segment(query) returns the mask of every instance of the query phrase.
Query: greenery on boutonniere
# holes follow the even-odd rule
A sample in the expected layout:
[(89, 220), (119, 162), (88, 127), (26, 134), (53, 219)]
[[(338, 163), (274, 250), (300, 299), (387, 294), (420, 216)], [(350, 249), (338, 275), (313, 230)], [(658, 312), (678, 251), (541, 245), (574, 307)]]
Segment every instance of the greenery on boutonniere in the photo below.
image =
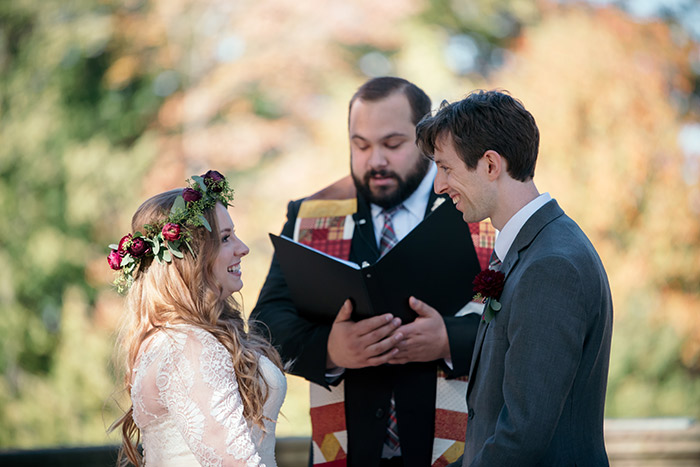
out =
[(505, 279), (505, 275), (503, 272), (490, 269), (486, 269), (477, 274), (473, 282), (475, 295), (472, 300), (487, 304), (481, 317), (484, 322), (488, 323), (494, 318), (496, 313), (501, 310), (501, 305), (498, 300), (503, 290)]
[(184, 255), (183, 245), (194, 257), (195, 255), (190, 245), (191, 239), (191, 229), (202, 227), (211, 233), (211, 227), (204, 215), (204, 211), (215, 208), (217, 201), (228, 207), (233, 199), (233, 192), (224, 176), (214, 169), (200, 176), (193, 176), (187, 182), (189, 186), (176, 198), (166, 219), (156, 224), (144, 225), (144, 232), (137, 232), (123, 236), (119, 243), (108, 245), (111, 250), (107, 258), (109, 266), (118, 273), (114, 281), (119, 293), (123, 293), (130, 288), (133, 283), (135, 274), (143, 258), (152, 256), (160, 263), (170, 263), (173, 257), (183, 259)]

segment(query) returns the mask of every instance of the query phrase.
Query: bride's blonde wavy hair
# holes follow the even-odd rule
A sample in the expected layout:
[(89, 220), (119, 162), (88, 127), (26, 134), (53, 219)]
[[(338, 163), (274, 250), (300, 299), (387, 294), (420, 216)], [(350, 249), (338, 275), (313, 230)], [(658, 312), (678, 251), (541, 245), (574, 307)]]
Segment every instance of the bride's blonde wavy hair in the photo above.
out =
[[(196, 326), (210, 332), (230, 352), (242, 400), (244, 417), (264, 430), (263, 406), (268, 396), (268, 386), (262, 375), (258, 362), (259, 355), (265, 355), (282, 370), (282, 364), (278, 353), (268, 342), (254, 332), (253, 327), (248, 329), (237, 304), (231, 297), (221, 297), (221, 288), (214, 276), (213, 265), (220, 248), (219, 228), (214, 207), (202, 213), (211, 227), (211, 233), (201, 226), (190, 230), (192, 240), (190, 244), (195, 256), (184, 250), (184, 258), (161, 263), (150, 258), (143, 260), (135, 273), (133, 284), (127, 294), (126, 305), (127, 311), (122, 321), (118, 339), (118, 360), (124, 368), (124, 389), (130, 393), (132, 373), (143, 342), (167, 324), (183, 323)], [(145, 224), (154, 224), (166, 218), (177, 196), (182, 193), (182, 189), (176, 189), (151, 197), (139, 207), (132, 219), (132, 232), (142, 231)], [(142, 460), (137, 447), (140, 441), (140, 431), (133, 420), (133, 405), (110, 427), (110, 431), (121, 427), (122, 441), (119, 463), (125, 464), (124, 456), (135, 465), (141, 465)]]

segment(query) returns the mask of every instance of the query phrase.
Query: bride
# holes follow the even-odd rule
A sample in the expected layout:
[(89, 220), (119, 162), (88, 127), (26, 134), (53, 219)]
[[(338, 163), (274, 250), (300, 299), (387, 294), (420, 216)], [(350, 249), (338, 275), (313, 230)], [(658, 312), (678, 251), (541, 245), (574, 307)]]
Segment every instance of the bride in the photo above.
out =
[[(132, 407), (111, 427), (121, 429), (123, 441), (120, 463), (125, 455), (133, 465), (162, 466), (274, 466), (275, 424), (287, 388), (279, 356), (269, 343), (249, 330), (231, 295), (242, 287), (240, 262), (250, 249), (236, 236), (227, 208), (234, 196), (226, 180), (219, 172), (210, 171), (203, 175), (192, 177), (188, 188), (169, 191), (150, 198), (139, 207), (132, 219), (132, 233), (123, 237), (118, 245), (112, 245), (107, 263), (118, 273), (115, 283), (126, 296), (127, 310), (119, 338), (120, 361), (125, 367), (125, 385), (131, 396)], [(138, 450), (139, 441), (143, 447), (143, 459)]]

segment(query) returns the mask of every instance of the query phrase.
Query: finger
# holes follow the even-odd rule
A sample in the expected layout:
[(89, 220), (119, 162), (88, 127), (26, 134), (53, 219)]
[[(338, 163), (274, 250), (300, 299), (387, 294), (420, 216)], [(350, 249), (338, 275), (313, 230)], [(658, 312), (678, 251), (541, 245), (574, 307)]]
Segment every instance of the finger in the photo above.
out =
[(409, 305), (419, 316), (428, 317), (439, 313), (432, 307), (424, 302), (414, 297), (409, 297)]
[(370, 359), (384, 354), (397, 346), (403, 339), (403, 335), (399, 333), (391, 335), (365, 348)]
[(384, 339), (392, 334), (401, 324), (401, 320), (398, 318), (393, 318), (388, 322), (384, 324), (380, 327), (372, 330), (364, 334), (360, 335), (360, 339), (364, 344), (365, 346), (369, 346)]
[[(368, 318), (358, 322), (355, 328), (355, 332), (360, 336), (366, 335), (376, 331), (387, 325), (393, 326), (393, 328), (400, 326), (400, 319), (394, 318), (392, 314), (387, 313), (382, 315)], [(396, 320), (398, 320), (398, 325), (396, 324)]]
[(419, 333), (419, 329), (420, 327), (417, 321), (412, 321), (414, 322), (404, 325), (400, 326), (396, 331), (396, 332), (400, 332), (406, 337), (412, 336), (413, 335)]
[(426, 360), (422, 358), (426, 351), (420, 347), (414, 347), (410, 345), (405, 346), (405, 342), (397, 346), (396, 347), (398, 351), (391, 359), (390, 363), (395, 364), (403, 364), (411, 362), (422, 361)]
[(399, 349), (402, 352), (406, 352), (415, 347), (416, 343), (416, 339), (409, 337), (404, 336), (402, 340), (396, 343), (395, 347)]
[(348, 298), (343, 304), (336, 316), (334, 322), (342, 322), (351, 320), (351, 315), (353, 307), (352, 308), (352, 303)]
[(395, 356), (399, 349), (394, 348), (383, 354), (378, 356), (372, 357), (367, 360), (368, 366), (378, 366), (387, 363), (389, 363), (391, 359)]
[(387, 362), (387, 363), (396, 365), (400, 364), (404, 364), (408, 363), (412, 361), (407, 355), (406, 353), (399, 351), (398, 350)]

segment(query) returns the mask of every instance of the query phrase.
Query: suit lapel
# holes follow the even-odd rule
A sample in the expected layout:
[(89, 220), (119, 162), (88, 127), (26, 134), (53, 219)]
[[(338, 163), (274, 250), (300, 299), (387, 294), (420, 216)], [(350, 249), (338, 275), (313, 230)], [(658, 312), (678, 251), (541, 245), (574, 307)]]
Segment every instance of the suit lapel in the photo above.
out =
[[(526, 249), (532, 242), (543, 228), (552, 221), (564, 214), (563, 210), (559, 206), (557, 202), (553, 199), (547, 203), (534, 213), (521, 228), (502, 263), (500, 270), (505, 274), (506, 282), (506, 288), (508, 285), (507, 278), (518, 262), (522, 251)], [(479, 328), (475, 344), (475, 348), (470, 369), (467, 397), (468, 397), (473, 387), (473, 379), (477, 371), (484, 340), (489, 324), (482, 321)]]
[(371, 209), (369, 203), (358, 193), (357, 198), (358, 208), (357, 212), (352, 216), (355, 223), (355, 231), (352, 244), (351, 258), (361, 264), (361, 261), (366, 261), (372, 264), (379, 258), (379, 251), (374, 231)]
[(424, 214), (424, 218), (426, 217), (436, 209), (444, 202), (448, 199), (447, 195), (437, 195), (432, 189), (429, 195), (428, 202), (426, 206), (426, 210)]
[(490, 323), (487, 323), (483, 321), (480, 321), (475, 344), (475, 351), (474, 351), (469, 373), (468, 382), (467, 397), (468, 397), (473, 387), (472, 381), (477, 369), (485, 335), (488, 327)]
[(526, 222), (518, 233), (505, 258), (502, 263), (501, 270), (506, 275), (506, 285), (508, 275), (518, 262), (522, 251), (526, 250), (544, 227), (565, 213), (559, 206), (556, 200), (552, 199), (533, 214)]

